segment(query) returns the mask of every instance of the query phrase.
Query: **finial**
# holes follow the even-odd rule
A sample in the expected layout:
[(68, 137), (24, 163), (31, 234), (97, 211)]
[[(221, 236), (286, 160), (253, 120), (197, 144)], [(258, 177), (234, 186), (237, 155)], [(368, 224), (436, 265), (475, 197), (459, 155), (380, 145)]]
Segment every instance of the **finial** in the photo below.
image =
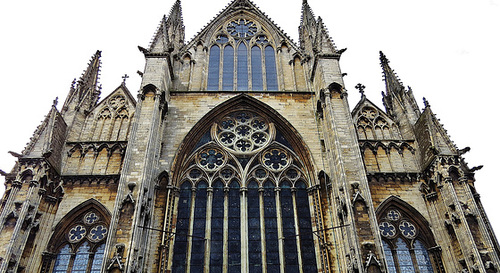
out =
[(386, 58), (385, 54), (381, 51), (379, 51), (381, 64), (389, 64), (389, 60)]
[(365, 97), (364, 90), (366, 87), (360, 83), (359, 83), (354, 87), (359, 90), (359, 94), (360, 93), (362, 98), (364, 98)]
[(125, 85), (126, 81), (127, 78), (128, 80), (129, 76), (126, 74), (125, 73), (123, 77), (122, 75), (123, 83), (122, 81), (122, 85)]
[(423, 100), (425, 108), (430, 107), (430, 105), (426, 98), (424, 97), (423, 96)]
[(58, 103), (58, 97), (56, 97), (53, 101), (53, 107), (56, 107)]

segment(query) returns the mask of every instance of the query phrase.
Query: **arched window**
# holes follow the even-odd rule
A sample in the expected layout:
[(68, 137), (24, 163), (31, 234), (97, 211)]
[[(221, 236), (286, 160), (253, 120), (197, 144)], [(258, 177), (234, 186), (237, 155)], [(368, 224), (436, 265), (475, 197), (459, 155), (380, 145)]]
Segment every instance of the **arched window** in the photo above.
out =
[[(307, 186), (310, 182), (303, 164), (286, 138), (268, 118), (246, 109), (231, 112), (218, 118), (194, 147), (180, 164), (178, 175), (173, 179), (181, 182), (177, 206), (177, 223), (172, 231), (175, 236), (173, 245), (172, 272), (202, 272), (207, 268), (212, 272), (279, 272), (284, 268), (286, 272), (317, 272), (315, 245), (312, 230), (312, 223)], [(197, 185), (194, 190), (191, 185)]]
[(213, 45), (210, 49), (210, 55), (209, 60), (208, 71), (207, 90), (211, 91), (215, 90), (219, 90), (219, 78), (220, 56), (220, 47), (217, 45)]
[(434, 246), (434, 242), (429, 242), (429, 236), (432, 236), (429, 231), (422, 227), (422, 225), (414, 221), (420, 217), (413, 217), (397, 208), (391, 207), (383, 212), (379, 221), (379, 229), (383, 239), (383, 248), (389, 273), (395, 273), (412, 272), (429, 273), (434, 272), (433, 266), (427, 248), (424, 243), (425, 242)]
[[(104, 256), (105, 243), (108, 231), (109, 219), (109, 213), (100, 207), (92, 206), (92, 203), (97, 203), (97, 201), (88, 201), (91, 205), (84, 206), (85, 203), (76, 208), (65, 216), (55, 228), (55, 232), (49, 243), (49, 249), (54, 248), (55, 258), (52, 273), (96, 273), (101, 272)], [(44, 262), (44, 268), (50, 267), (50, 261)]]
[[(240, 19), (229, 22), (216, 37), (214, 44), (210, 49), (209, 56), (207, 87), (208, 91), (219, 90), (228, 91), (232, 90), (245, 91), (249, 90), (260, 91), (266, 90), (273, 91), (278, 91), (278, 83), (276, 57), (275, 50), (266, 35), (263, 34), (255, 35), (264, 31), (259, 24), (245, 19)], [(220, 82), (219, 75), (222, 74), (222, 81)], [(236, 85), (233, 83), (236, 78)]]

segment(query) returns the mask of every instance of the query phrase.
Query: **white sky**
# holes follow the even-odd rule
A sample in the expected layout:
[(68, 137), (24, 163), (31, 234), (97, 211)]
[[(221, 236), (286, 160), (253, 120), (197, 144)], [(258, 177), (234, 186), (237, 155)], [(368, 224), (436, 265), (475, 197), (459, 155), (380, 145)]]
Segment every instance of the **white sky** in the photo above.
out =
[[(352, 109), (360, 96), (354, 86), (359, 82), (365, 85), (367, 97), (382, 108), (380, 92), (385, 89), (378, 58), (380, 49), (385, 53), (404, 84), (411, 86), (418, 102), (423, 107), (421, 98), (425, 97), (459, 148), (470, 146), (472, 151), (464, 155), (469, 166), (486, 165), (476, 175), (476, 185), (494, 228), (500, 232), (500, 210), (495, 207), (500, 181), (495, 171), (500, 165), (499, 149), (494, 145), (499, 129), (493, 122), (498, 105), (500, 88), (496, 80), (500, 75), (500, 0), (428, 0), (412, 1), (390, 0), (308, 0), (316, 16), (321, 16), (338, 48), (348, 48), (341, 58), (342, 71), (349, 74), (344, 78)], [(79, 77), (96, 50), (102, 50), (101, 80), (104, 97), (120, 85), (124, 73), (131, 76), (126, 82), (133, 95), (139, 88), (140, 78), (135, 72), (144, 68), (144, 59), (137, 46), (147, 47), (163, 15), (168, 14), (174, 1), (89, 0), (83, 1), (28, 0), (24, 1), (1, 1), (0, 6), (0, 92), (3, 102), (0, 107), (0, 169), (9, 172), (15, 160), (6, 151), (21, 152), (49, 109), (55, 97), (59, 97), (59, 109), (63, 103), (73, 79)], [(290, 36), (297, 42), (302, 0), (255, 0), (256, 4)], [(187, 41), (191, 38), (228, 4), (230, 0), (182, 0)]]

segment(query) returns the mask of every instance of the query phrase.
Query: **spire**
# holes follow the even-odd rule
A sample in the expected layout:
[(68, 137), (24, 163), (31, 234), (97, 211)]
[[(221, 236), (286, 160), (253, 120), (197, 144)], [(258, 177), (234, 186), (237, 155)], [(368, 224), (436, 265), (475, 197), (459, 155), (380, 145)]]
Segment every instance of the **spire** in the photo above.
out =
[(299, 28), (299, 35), (300, 47), (312, 53), (318, 29), (318, 23), (307, 1), (308, 0), (303, 0), (302, 7), (302, 11), (300, 23)]
[(314, 14), (307, 1), (308, 0), (303, 0), (302, 7), (302, 11), (300, 24), (301, 28), (303, 26), (308, 26), (316, 28), (317, 26), (317, 22), (315, 18)]
[(101, 63), (100, 59), (101, 55), (101, 51), (97, 50), (90, 60), (87, 68), (77, 82), (73, 81), (70, 91), (62, 108), (62, 114), (71, 111), (77, 111), (82, 110), (87, 111), (96, 105), (101, 93), (101, 87), (99, 86), (99, 80)]
[(405, 127), (404, 131), (411, 132), (412, 128), (420, 116), (420, 112), (412, 91), (411, 88), (406, 89), (394, 71), (389, 65), (389, 61), (383, 52), (380, 50), (380, 60), (386, 86), (386, 93), (382, 92), (383, 100), (384, 105), (388, 114), (400, 122), (401, 126)]
[(389, 65), (389, 61), (385, 55), (382, 51), (379, 52), (380, 56), (380, 60), (386, 85), (386, 89), (387, 93), (391, 92), (394, 94), (400, 95), (404, 91), (404, 87), (402, 83), (399, 79), (396, 73), (391, 68)]
[(161, 21), (157, 31), (151, 43), (149, 50), (154, 53), (172, 52), (180, 49), (184, 45), (185, 33), (185, 27), (183, 22), (182, 9), (180, 0), (177, 0), (172, 7), (169, 13), (168, 17), (164, 16)]

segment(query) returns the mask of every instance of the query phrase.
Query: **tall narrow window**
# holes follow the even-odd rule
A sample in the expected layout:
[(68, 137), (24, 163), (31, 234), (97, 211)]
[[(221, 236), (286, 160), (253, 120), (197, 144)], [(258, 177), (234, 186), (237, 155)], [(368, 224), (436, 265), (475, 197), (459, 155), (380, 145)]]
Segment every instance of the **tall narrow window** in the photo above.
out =
[(238, 184), (236, 181), (232, 181), (229, 187), (228, 202), (228, 272), (240, 272), (241, 268), (241, 253), (240, 224), (240, 189)]
[(71, 273), (85, 273), (87, 269), (89, 259), (90, 249), (88, 242), (84, 242), (77, 250)]
[(248, 187), (248, 199), (247, 203), (248, 217), (248, 245), (249, 267), (249, 273), (262, 273), (261, 240), (260, 210), (259, 185), (253, 180)]
[(247, 48), (245, 44), (242, 41), (238, 47), (237, 62), (237, 83), (238, 91), (243, 91), (248, 90), (248, 67)]
[(97, 248), (95, 252), (91, 269), (91, 273), (97, 273), (101, 272), (101, 268), (103, 261), (104, 256), (105, 244), (102, 244)]
[(391, 273), (397, 273), (391, 248), (390, 247), (386, 241), (382, 240), (384, 252), (385, 252), (385, 256), (387, 265), (388, 272)]
[(208, 71), (207, 90), (211, 91), (218, 90), (219, 90), (219, 77), (220, 55), (220, 50), (219, 46), (215, 45), (213, 45), (210, 50), (209, 59)]
[(398, 238), (396, 242), (396, 252), (400, 270), (403, 272), (413, 272), (415, 271), (410, 253), (408, 247), (404, 241), (400, 238)]
[(197, 186), (194, 211), (194, 219), (192, 235), (191, 265), (190, 263), (191, 272), (203, 272), (205, 251), (205, 238), (206, 216), (207, 194), (207, 183), (204, 181), (200, 181)]
[[(301, 180), (296, 183), (297, 192), (296, 190), (296, 201), (298, 221), (301, 252), (302, 258), (303, 272), (317, 272), (317, 268), (314, 250), (314, 245), (310, 212), (309, 209), (308, 193), (307, 192), (306, 185)], [(298, 172), (293, 169), (288, 172), (288, 176), (294, 177), (298, 176)]]
[(256, 46), (253, 46), (251, 50), (251, 55), (252, 77), (252, 90), (256, 91), (260, 91), (263, 90), (263, 85), (262, 66), (262, 62), (261, 51), (260, 47)]
[(175, 235), (174, 252), (172, 268), (174, 272), (184, 272), (186, 267), (186, 259), (188, 240), (189, 223), (190, 217), (191, 200), (191, 196), (192, 192), (190, 183), (186, 181), (181, 185), (178, 206), (177, 222), (176, 226)]
[(227, 44), (224, 48), (223, 65), (223, 73), (222, 90), (227, 91), (234, 90), (234, 50), (232, 46), (228, 45)]
[(421, 242), (420, 240), (416, 240), (414, 243), (414, 247), (415, 259), (416, 257), (418, 267), (421, 273), (432, 273), (433, 271), (427, 249), (425, 247)]
[(266, 247), (266, 256), (267, 268), (268, 272), (280, 272), (279, 249), (277, 223), (276, 203), (275, 190), (274, 184), (270, 181), (266, 181), (264, 185), (264, 216)]
[(55, 264), (53, 271), (53, 273), (66, 273), (68, 268), (71, 256), (70, 250), (71, 250), (69, 243), (62, 248), (61, 249), (58, 254), (56, 259)]
[(284, 240), (285, 272), (299, 272), (298, 261), (297, 245), (295, 229), (295, 224), (293, 204), (292, 194), (289, 182), (286, 181), (281, 184), (280, 198), (281, 206), (282, 230)]
[(211, 237), (210, 260), (210, 272), (216, 273), (218, 272), (223, 273), (223, 246), (224, 224), (224, 184), (219, 180), (214, 183), (213, 190), (212, 212), (211, 225)]
[(266, 74), (267, 90), (270, 91), (278, 91), (277, 72), (276, 67), (275, 52), (272, 46), (266, 46), (265, 49), (265, 58)]

